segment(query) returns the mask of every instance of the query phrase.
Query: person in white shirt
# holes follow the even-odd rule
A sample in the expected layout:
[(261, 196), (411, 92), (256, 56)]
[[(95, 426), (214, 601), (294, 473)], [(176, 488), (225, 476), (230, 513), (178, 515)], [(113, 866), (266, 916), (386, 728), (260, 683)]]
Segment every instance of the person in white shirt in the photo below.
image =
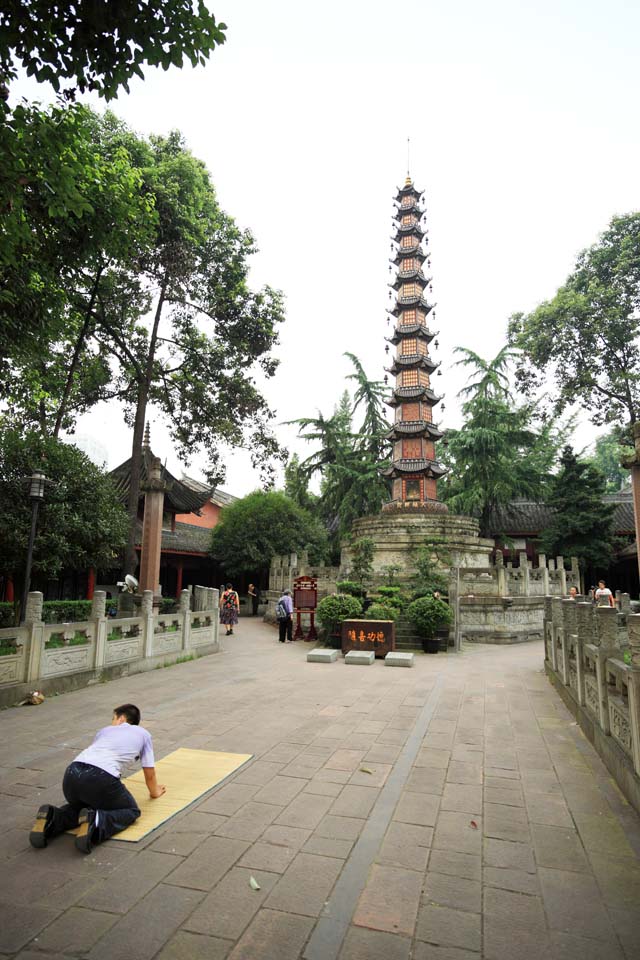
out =
[(598, 587), (595, 592), (595, 601), (597, 606), (608, 606), (615, 607), (615, 601), (611, 590), (607, 588), (604, 580), (598, 580)]
[(90, 746), (81, 752), (67, 768), (63, 780), (63, 792), (67, 803), (60, 807), (44, 803), (38, 811), (29, 837), (31, 845), (36, 848), (46, 847), (49, 840), (66, 831), (80, 827), (74, 843), (82, 853), (89, 853), (94, 844), (103, 842), (135, 821), (141, 814), (134, 798), (120, 780), (123, 767), (132, 762), (140, 760), (147, 787), (152, 800), (166, 793), (166, 787), (157, 783), (151, 734), (140, 726), (140, 710), (134, 704), (125, 704), (114, 709), (111, 725), (99, 730)]

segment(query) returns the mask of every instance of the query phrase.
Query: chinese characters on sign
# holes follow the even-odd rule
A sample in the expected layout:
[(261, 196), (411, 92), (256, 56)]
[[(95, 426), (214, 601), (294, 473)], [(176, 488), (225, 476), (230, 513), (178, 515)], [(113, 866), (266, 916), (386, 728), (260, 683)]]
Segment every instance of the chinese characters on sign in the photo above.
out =
[(388, 652), (395, 650), (395, 621), (351, 620), (345, 620), (342, 624), (342, 649), (343, 655), (352, 650), (363, 651), (374, 651), (376, 658), (384, 658)]
[(317, 634), (314, 622), (314, 616), (317, 605), (317, 578), (302, 576), (295, 579), (293, 585), (293, 601), (296, 612), (296, 626), (294, 639), (300, 639), (304, 637), (301, 621), (301, 613), (307, 613), (310, 618), (309, 630), (305, 639), (309, 641), (317, 639)]

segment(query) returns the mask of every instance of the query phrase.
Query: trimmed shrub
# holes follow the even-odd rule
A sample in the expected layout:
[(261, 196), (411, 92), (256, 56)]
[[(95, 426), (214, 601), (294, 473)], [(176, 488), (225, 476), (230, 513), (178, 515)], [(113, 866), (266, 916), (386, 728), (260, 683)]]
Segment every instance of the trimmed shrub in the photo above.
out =
[(2, 602), (0, 605), (0, 628), (15, 626), (15, 621), (16, 609), (13, 602)]
[(451, 608), (444, 602), (431, 595), (414, 600), (407, 609), (407, 617), (424, 639), (432, 639), (437, 629), (452, 622), (453, 616)]
[(366, 594), (365, 588), (360, 584), (354, 581), (344, 580), (346, 581), (341, 581), (336, 584), (338, 592), (341, 594), (345, 594), (362, 599)]
[(175, 612), (177, 608), (177, 602), (175, 598), (167, 597), (163, 597), (160, 602), (159, 611), (160, 614), (166, 614)]
[(88, 600), (73, 601), (67, 600), (65, 601), (45, 601), (43, 604), (43, 619), (45, 623), (61, 623), (86, 621), (90, 616), (92, 603)]
[(394, 607), (380, 603), (373, 603), (367, 610), (365, 614), (365, 619), (376, 620), (388, 620), (397, 621), (399, 614), (399, 610)]
[(347, 594), (335, 594), (323, 598), (317, 606), (316, 617), (328, 634), (336, 633), (342, 622), (347, 619), (358, 618), (362, 613), (362, 602), (357, 598)]

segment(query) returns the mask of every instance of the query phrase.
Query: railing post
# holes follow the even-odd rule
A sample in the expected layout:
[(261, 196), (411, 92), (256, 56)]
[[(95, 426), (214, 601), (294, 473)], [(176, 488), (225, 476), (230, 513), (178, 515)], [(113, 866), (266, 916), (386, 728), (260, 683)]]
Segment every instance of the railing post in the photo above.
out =
[(566, 596), (567, 592), (566, 573), (564, 565), (564, 559), (561, 555), (556, 558), (556, 568), (559, 573), (559, 582), (560, 592), (563, 597)]
[(94, 623), (95, 648), (94, 653), (95, 658), (94, 663), (95, 669), (99, 669), (104, 666), (106, 659), (107, 626), (106, 611), (106, 591), (95, 590), (93, 596), (90, 618)]
[(610, 734), (610, 729), (606, 669), (606, 662), (616, 648), (617, 632), (617, 609), (610, 607), (597, 607), (595, 611), (598, 652), (596, 663), (596, 669), (598, 688), (599, 712), (600, 726), (606, 734)]
[(153, 610), (153, 597), (154, 595), (152, 590), (144, 590), (142, 598), (141, 610), (143, 633), (143, 655), (145, 658), (153, 656), (155, 630), (155, 626)]
[(189, 650), (191, 637), (191, 626), (190, 591), (185, 589), (181, 591), (179, 599), (179, 611), (182, 622), (182, 649), (185, 651)]
[(44, 642), (43, 601), (43, 594), (37, 590), (28, 593), (24, 620), (24, 624), (29, 632), (29, 649), (27, 673), (28, 683), (37, 680), (41, 674), (41, 665)]
[(526, 552), (519, 552), (519, 561), (521, 573), (521, 595), (527, 597), (528, 597), (530, 593), (529, 584), (530, 580), (529, 573), (529, 567)]
[(640, 777), (640, 614), (628, 614), (628, 633), (631, 656), (631, 667), (629, 675), (628, 695), (633, 761), (636, 774)]

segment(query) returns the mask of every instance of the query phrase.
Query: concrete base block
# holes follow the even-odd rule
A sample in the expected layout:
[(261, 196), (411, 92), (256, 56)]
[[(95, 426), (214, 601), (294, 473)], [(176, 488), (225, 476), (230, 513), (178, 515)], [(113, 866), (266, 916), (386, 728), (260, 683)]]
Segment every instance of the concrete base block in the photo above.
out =
[(338, 657), (338, 649), (320, 648), (315, 648), (309, 651), (306, 658), (308, 662), (329, 663), (337, 661)]
[(385, 665), (399, 667), (413, 667), (414, 663), (414, 654), (409, 652), (391, 651), (385, 657)]
[(374, 663), (375, 657), (375, 651), (359, 651), (351, 650), (345, 656), (345, 663), (355, 665), (370, 665)]

